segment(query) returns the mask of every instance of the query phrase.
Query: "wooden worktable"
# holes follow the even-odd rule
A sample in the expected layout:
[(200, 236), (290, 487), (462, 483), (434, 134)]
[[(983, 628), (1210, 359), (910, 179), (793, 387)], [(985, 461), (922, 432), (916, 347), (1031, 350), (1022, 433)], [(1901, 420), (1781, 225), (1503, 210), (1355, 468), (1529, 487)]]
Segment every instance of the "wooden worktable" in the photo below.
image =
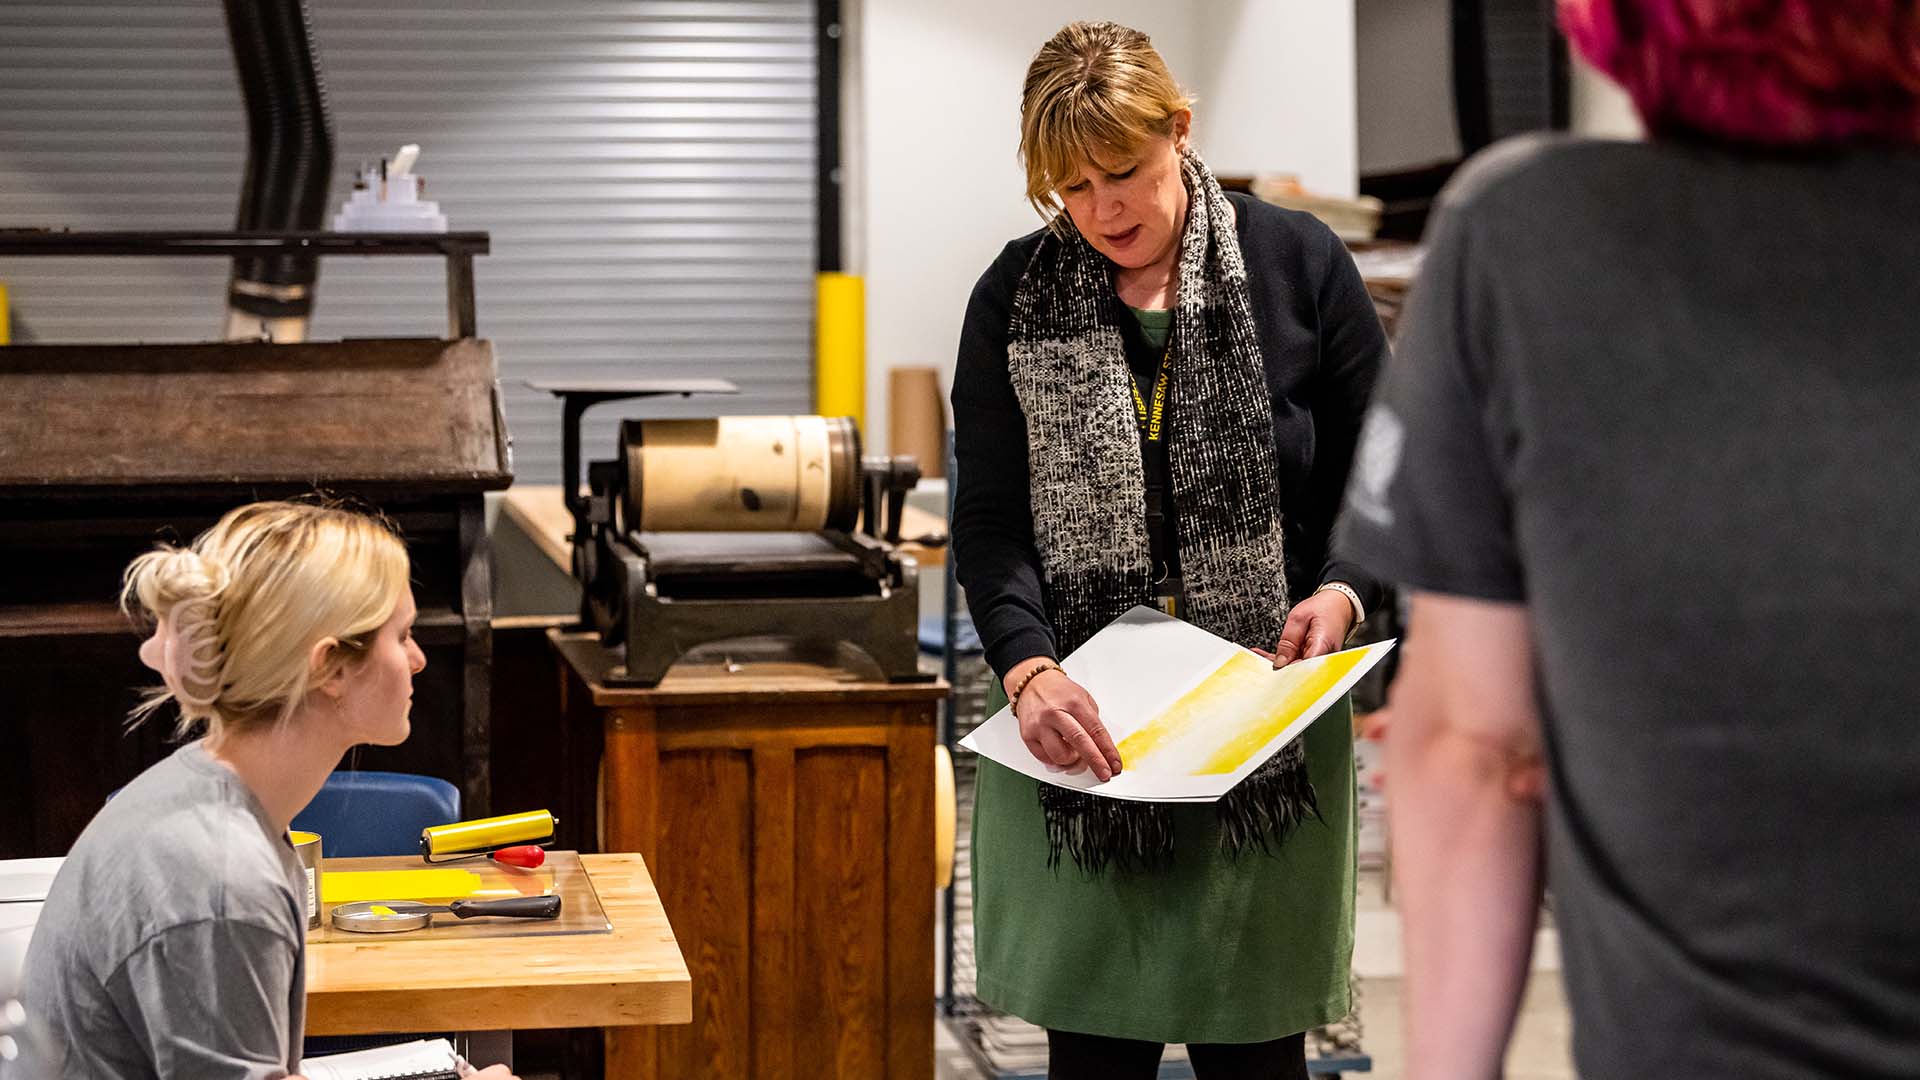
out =
[(613, 929), (611, 933), (434, 941), (370, 938), (364, 942), (308, 942), (306, 1032), (317, 1035), (459, 1030), (466, 1031), (688, 1023), (693, 1016), (690, 974), (642, 856), (635, 854), (588, 854), (581, 857)]

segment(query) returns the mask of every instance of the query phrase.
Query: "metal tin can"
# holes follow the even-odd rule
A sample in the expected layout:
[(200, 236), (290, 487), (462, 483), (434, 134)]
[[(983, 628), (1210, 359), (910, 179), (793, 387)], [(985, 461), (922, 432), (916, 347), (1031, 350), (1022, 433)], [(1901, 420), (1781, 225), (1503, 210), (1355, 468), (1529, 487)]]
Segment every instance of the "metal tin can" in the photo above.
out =
[(307, 926), (309, 930), (319, 929), (321, 922), (322, 839), (318, 833), (290, 830), (288, 834), (301, 864), (305, 871)]

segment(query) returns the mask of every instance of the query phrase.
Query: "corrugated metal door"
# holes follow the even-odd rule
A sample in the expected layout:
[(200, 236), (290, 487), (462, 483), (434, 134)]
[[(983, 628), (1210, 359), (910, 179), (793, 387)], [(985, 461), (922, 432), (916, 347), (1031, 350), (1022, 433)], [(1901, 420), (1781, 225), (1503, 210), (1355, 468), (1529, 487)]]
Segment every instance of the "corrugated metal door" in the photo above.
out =
[[(317, 45), (332, 106), (337, 155), (332, 206), (345, 199), (353, 169), (410, 141), (424, 146), (419, 170), (454, 228), (491, 231), (494, 251), (477, 265), (480, 333), (497, 344), (521, 482), (558, 482), (558, 404), (519, 385), (524, 378), (710, 375), (739, 383), (743, 396), (649, 406), (652, 415), (807, 411), (811, 394), (816, 53), (813, 0), (553, 1), (312, 0)], [(244, 116), (218, 0), (89, 0), (34, 3), (0, 0), (0, 225), (86, 229), (231, 229), (245, 154)], [(15, 341), (209, 340), (222, 323), (227, 262), (207, 259), (14, 259), (0, 259), (0, 277), (13, 293)], [(442, 267), (435, 259), (328, 259), (322, 266), (313, 336), (440, 335), (445, 317)], [(588, 456), (611, 453), (615, 405), (587, 429)]]

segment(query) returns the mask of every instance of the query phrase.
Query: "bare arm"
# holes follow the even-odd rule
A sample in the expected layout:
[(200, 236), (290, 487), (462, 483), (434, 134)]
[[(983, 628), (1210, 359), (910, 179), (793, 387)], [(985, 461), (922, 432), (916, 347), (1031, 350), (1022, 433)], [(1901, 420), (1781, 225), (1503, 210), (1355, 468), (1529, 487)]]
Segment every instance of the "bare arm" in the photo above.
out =
[(1410, 1080), (1473, 1080), (1498, 1076), (1527, 973), (1540, 895), (1541, 797), (1544, 773), (1529, 620), (1525, 606), (1418, 592), (1412, 597), (1407, 650), (1392, 693), (1392, 719), (1387, 752), (1395, 883), (1401, 898), (1407, 983), (1407, 1056)]

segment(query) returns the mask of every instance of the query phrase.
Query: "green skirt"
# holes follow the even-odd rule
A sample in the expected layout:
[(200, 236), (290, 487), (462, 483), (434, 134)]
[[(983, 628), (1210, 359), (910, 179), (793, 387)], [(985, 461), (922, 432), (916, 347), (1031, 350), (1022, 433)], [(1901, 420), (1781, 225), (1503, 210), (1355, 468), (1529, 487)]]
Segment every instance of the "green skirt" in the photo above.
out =
[(1244, 1043), (1273, 1040), (1340, 1019), (1349, 1012), (1349, 976), (1354, 926), (1356, 828), (1351, 706), (1345, 698), (1315, 722), (1305, 737), (1308, 765), (1322, 819), (1304, 822), (1270, 856), (1256, 852), (1235, 860), (1220, 852), (1213, 804), (1175, 806), (1175, 861), (1165, 869), (1084, 874), (1066, 857), (1051, 871), (1035, 780), (980, 758), (971, 852), (978, 996), (991, 1006), (1046, 1028), (1162, 1042)]

